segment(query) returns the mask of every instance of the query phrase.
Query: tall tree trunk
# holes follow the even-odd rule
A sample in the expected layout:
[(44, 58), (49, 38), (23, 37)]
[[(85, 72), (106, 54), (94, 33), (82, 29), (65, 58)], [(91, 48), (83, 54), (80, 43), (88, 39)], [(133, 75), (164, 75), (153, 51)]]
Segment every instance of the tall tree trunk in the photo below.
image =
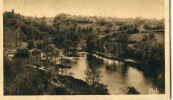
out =
[(120, 56), (120, 50), (121, 46), (120, 48), (120, 43), (118, 43), (119, 51), (118, 50)]
[(45, 85), (45, 93), (47, 91), (48, 81), (49, 80), (46, 80)]
[(68, 48), (68, 57), (70, 54), (69, 45)]
[(95, 86), (95, 76), (93, 74), (93, 82), (92, 85), (94, 89)]

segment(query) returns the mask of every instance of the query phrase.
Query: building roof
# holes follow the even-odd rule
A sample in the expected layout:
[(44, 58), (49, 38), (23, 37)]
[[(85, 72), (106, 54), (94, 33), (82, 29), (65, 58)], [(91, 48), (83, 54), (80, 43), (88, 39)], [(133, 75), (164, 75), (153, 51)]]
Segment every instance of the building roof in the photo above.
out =
[(36, 48), (34, 48), (28, 51), (32, 52), (41, 52), (41, 50)]

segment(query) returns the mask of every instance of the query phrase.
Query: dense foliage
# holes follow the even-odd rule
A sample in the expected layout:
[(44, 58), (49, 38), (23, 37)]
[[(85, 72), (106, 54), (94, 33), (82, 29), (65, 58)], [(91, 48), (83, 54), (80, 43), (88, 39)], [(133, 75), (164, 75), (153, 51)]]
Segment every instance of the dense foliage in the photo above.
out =
[[(132, 59), (136, 61), (139, 61), (142, 66), (141, 69), (146, 73), (159, 73), (163, 72), (164, 68), (164, 43), (160, 43), (158, 37), (156, 39), (156, 35), (160, 34), (164, 34), (164, 20), (146, 19), (139, 18), (131, 19), (106, 18), (102, 17), (96, 17), (74, 16), (66, 14), (60, 14), (51, 19), (45, 17), (41, 18), (28, 17), (17, 14), (13, 11), (11, 12), (6, 12), (3, 14), (4, 36), (4, 49), (17, 49), (17, 53), (16, 53), (11, 61), (6, 57), (4, 57), (5, 63), (4, 68), (5, 90), (5, 94), (42, 94), (47, 93), (54, 94), (59, 93), (56, 91), (62, 90), (61, 94), (69, 94), (70, 92), (66, 90), (62, 87), (54, 88), (48, 92), (44, 91), (46, 90), (43, 84), (47, 83), (46, 79), (41, 80), (43, 77), (47, 77), (47, 74), (43, 75), (43, 76), (38, 72), (26, 67), (27, 64), (32, 63), (36, 63), (53, 66), (48, 60), (42, 62), (38, 62), (30, 57), (29, 50), (36, 48), (45, 53), (47, 57), (49, 56), (59, 55), (59, 51), (63, 51), (63, 54), (67, 56), (78, 56), (75, 54), (80, 46), (82, 51), (86, 51), (93, 54), (97, 54), (106, 58), (122, 60), (127, 59)], [(95, 88), (91, 94), (107, 94), (107, 90), (105, 85), (99, 83), (100, 73), (101, 73), (97, 68), (99, 64), (90, 65), (90, 67), (85, 71), (88, 76), (86, 80), (88, 84)], [(137, 39), (132, 41), (130, 38), (131, 35), (137, 35), (144, 32), (147, 32), (147, 35), (142, 35), (142, 39), (137, 41)], [(27, 47), (18, 47), (23, 43), (27, 43)], [(99, 63), (102, 61), (93, 61)], [(75, 94), (84, 94), (78, 92)], [(154, 33), (157, 31), (162, 33)], [(67, 79), (69, 82), (70, 78)], [(93, 58), (87, 57), (91, 59)], [(12, 85), (12, 83), (16, 83)], [(21, 89), (25, 87), (25, 89)], [(140, 38), (141, 36), (137, 37)]]

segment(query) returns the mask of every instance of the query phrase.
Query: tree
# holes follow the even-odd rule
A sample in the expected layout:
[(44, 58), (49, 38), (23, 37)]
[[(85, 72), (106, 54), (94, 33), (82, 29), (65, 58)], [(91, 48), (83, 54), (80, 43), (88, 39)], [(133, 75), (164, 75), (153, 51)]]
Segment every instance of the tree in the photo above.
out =
[(88, 54), (87, 57), (88, 65), (89, 65), (86, 70), (85, 73), (87, 77), (86, 76), (86, 81), (91, 85), (92, 85), (94, 89), (96, 83), (99, 83), (101, 76), (101, 71), (99, 70), (99, 66), (103, 64), (104, 60), (103, 62), (103, 59), (99, 59), (94, 56), (93, 56), (90, 54)]
[(48, 29), (46, 23), (45, 18), (44, 16), (39, 24), (39, 30), (40, 30), (44, 32), (48, 31)]
[(55, 47), (62, 48), (64, 40), (65, 39), (61, 36), (58, 36), (54, 38), (53, 41), (53, 43), (57, 46)]
[(86, 42), (87, 46), (88, 53), (89, 52), (91, 53), (95, 51), (95, 44), (93, 40), (88, 39)]
[(91, 54), (87, 54), (87, 58), (88, 66), (86, 70), (85, 71), (86, 77), (85, 79), (88, 84), (92, 87), (92, 94), (108, 94), (107, 86), (99, 83), (101, 76), (101, 72), (99, 68), (100, 65), (103, 65), (104, 62), (103, 59), (96, 58), (96, 57)]
[[(128, 41), (128, 37), (127, 33), (120, 33), (122, 34), (118, 34), (116, 38), (116, 39), (117, 44), (118, 42), (119, 52), (120, 56), (123, 56), (123, 58), (126, 52), (127, 52), (127, 48), (128, 44), (127, 46)], [(121, 49), (122, 51), (121, 53), (120, 51)]]
[(32, 49), (36, 47), (35, 44), (36, 43), (32, 40), (31, 39), (28, 43), (28, 47), (27, 45), (28, 49)]
[(71, 32), (72, 33), (68, 33), (66, 38), (71, 40), (74, 41), (79, 41), (79, 38), (75, 33)]
[(34, 67), (34, 69), (30, 67), (26, 66), (29, 65), (27, 64), (31, 62), (30, 59), (14, 59), (11, 61), (5, 60), (4, 71), (4, 94), (7, 95), (36, 95), (45, 94), (46, 90), (49, 90), (46, 88), (50, 88), (48, 86), (52, 75), (45, 71), (36, 69)]
[(44, 73), (46, 72), (42, 72), (44, 77), (42, 78), (44, 85), (45, 83), (44, 90), (46, 93), (47, 91), (48, 86), (50, 83), (50, 81), (53, 76), (54, 75), (50, 72)]
[(91, 36), (88, 36), (86, 41), (87, 51), (91, 53), (95, 52), (96, 48), (96, 45), (95, 40), (98, 38), (93, 36), (94, 35), (89, 35)]
[(133, 87), (128, 87), (127, 90), (126, 94), (140, 94), (140, 92), (139, 92)]
[(142, 41), (139, 42), (136, 48), (135, 50), (134, 48), (134, 53), (133, 55), (135, 59), (139, 60), (141, 64), (143, 64), (144, 68), (143, 66), (144, 75), (149, 76), (154, 76), (160, 73), (163, 73), (165, 66), (164, 68), (165, 64), (165, 60), (164, 62), (165, 57), (164, 50), (164, 44), (158, 43), (153, 33), (148, 34), (150, 35), (144, 35)]
[(156, 38), (155, 37), (154, 33), (150, 33), (149, 36), (150, 41), (151, 40)]
[(136, 26), (133, 30), (133, 33), (138, 33), (139, 31), (137, 27)]
[(14, 9), (12, 9), (12, 14), (14, 14)]
[(36, 44), (38, 49), (43, 49), (43, 42), (42, 41), (38, 41)]
[(48, 52), (46, 53), (50, 52), (54, 52), (56, 48), (56, 46), (54, 44), (50, 44), (45, 47), (45, 52)]
[(104, 52), (104, 41), (100, 39), (99, 38), (96, 42), (96, 49), (100, 54), (100, 52)]
[(107, 86), (99, 83), (101, 76), (101, 71), (99, 69), (99, 65), (102, 65), (103, 63), (103, 59), (98, 59), (95, 57), (91, 55), (87, 55), (88, 65), (89, 65), (86, 70), (85, 72), (86, 76), (85, 80), (86, 80), (87, 83), (91, 85), (92, 89), (92, 94), (108, 94), (108, 91)]
[(50, 44), (46, 46), (44, 51), (45, 51), (47, 56), (58, 56), (59, 55), (59, 51), (54, 44)]
[(70, 40), (68, 39), (64, 41), (64, 43), (66, 50), (68, 54), (69, 57), (70, 54), (70, 46), (74, 45), (72, 44), (74, 43)]
[(76, 22), (68, 17), (70, 16), (66, 14), (60, 14), (56, 16), (53, 21), (53, 26), (57, 28), (56, 29), (59, 33), (64, 34), (68, 32), (75, 31), (76, 26)]
[(111, 42), (111, 44), (110, 53), (114, 55), (115, 57), (117, 50), (117, 44), (115, 42)]
[(105, 46), (107, 57), (109, 56), (109, 51), (111, 50), (112, 46), (112, 42), (108, 40), (105, 42)]
[(75, 51), (78, 45), (79, 39), (78, 35), (76, 33), (72, 32), (71, 33), (67, 33), (66, 40), (64, 42), (65, 48), (67, 48), (68, 49), (67, 52), (68, 50), (68, 54), (69, 56), (69, 48), (71, 45), (74, 49), (72, 50)]
[(18, 49), (16, 55), (15, 53), (14, 58), (29, 58), (29, 53), (28, 49)]
[(146, 42), (148, 39), (148, 35), (144, 35), (142, 41), (142, 42)]
[(101, 71), (98, 70), (98, 68), (95, 68), (97, 67), (93, 65), (92, 67), (88, 67), (85, 72), (86, 76), (87, 74), (86, 81), (87, 82), (91, 85), (92, 85), (93, 89), (95, 86), (95, 84), (99, 82), (100, 78)]

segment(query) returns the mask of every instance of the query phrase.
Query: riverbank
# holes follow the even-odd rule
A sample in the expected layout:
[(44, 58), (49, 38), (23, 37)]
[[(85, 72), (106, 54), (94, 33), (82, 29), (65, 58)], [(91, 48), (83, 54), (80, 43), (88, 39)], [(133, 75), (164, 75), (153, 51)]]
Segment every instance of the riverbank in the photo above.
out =
[[(100, 57), (108, 60), (114, 60), (122, 62), (135, 68), (136, 68), (144, 73), (145, 76), (150, 77), (157, 77), (160, 73), (163, 74), (161, 73), (165, 74), (160, 70), (163, 69), (163, 70), (165, 69), (161, 67), (165, 65), (158, 65), (154, 63), (150, 64), (147, 64), (143, 62), (132, 59), (120, 58), (115, 57), (111, 56), (107, 56), (106, 54), (102, 53), (95, 52), (93, 53), (89, 53), (92, 54), (94, 56)], [(159, 68), (161, 69), (158, 69)]]
[[(78, 79), (68, 75), (62, 75), (54, 74), (53, 72), (50, 74), (53, 74), (48, 83), (46, 91), (44, 94), (49, 95), (108, 95), (108, 91), (105, 85), (98, 83), (97, 82), (96, 87), (92, 87), (92, 85), (90, 85), (86, 82), (80, 79)], [(37, 68), (33, 67), (32, 68), (36, 69), (34, 70), (39, 70), (39, 72), (44, 73), (45, 76), (49, 71), (50, 73), (50, 71)]]
[[(129, 59), (124, 58), (120, 58), (111, 56), (107, 56), (107, 54), (98, 52), (97, 51), (93, 53), (89, 53), (91, 54), (94, 54), (101, 57), (112, 60), (116, 60), (129, 63), (134, 63), (132, 64), (136, 63), (136, 64), (140, 63), (140, 62), (134, 59), (127, 58)], [(86, 50), (83, 50), (81, 51), (78, 52), (87, 52), (88, 53)]]
[[(103, 87), (100, 87), (104, 85), (99, 83), (100, 84), (96, 84), (99, 85), (99, 88), (97, 87), (94, 88), (90, 85), (84, 81), (79, 79), (77, 79), (73, 77), (69, 76), (65, 76), (59, 75), (56, 79), (54, 78), (51, 83), (54, 83), (54, 86), (56, 83), (56, 85), (55, 89), (60, 88), (61, 88), (61, 92), (62, 90), (61, 95), (63, 91), (64, 96), (65, 95), (68, 95), (66, 94), (71, 95), (108, 95), (107, 91), (109, 91)], [(59, 90), (56, 90), (54, 94), (57, 95), (59, 95), (59, 93), (60, 95)]]
[(119, 58), (111, 56), (107, 56), (106, 54), (102, 53), (95, 52), (93, 53), (89, 53), (93, 55), (94, 55), (107, 59), (111, 60), (115, 60), (123, 62), (129, 65), (137, 67), (138, 69), (142, 69), (142, 67), (140, 67), (141, 65), (140, 61), (134, 60), (135, 59), (131, 59), (127, 58), (129, 59), (123, 58)]
[[(133, 60), (131, 63), (130, 59), (128, 62), (127, 59), (117, 59), (114, 57), (113, 59), (110, 57), (106, 57), (106, 55), (102, 55), (104, 56), (98, 54), (98, 55), (95, 53), (79, 52), (80, 57), (77, 57), (75, 58), (79, 60), (76, 61), (80, 62), (80, 63), (72, 65), (72, 73), (77, 74), (73, 76), (79, 79), (84, 79), (83, 77), (79, 77), (81, 74), (81, 76), (83, 76), (83, 72), (82, 75), (81, 72), (85, 70), (82, 69), (85, 68), (85, 64), (86, 64), (86, 65), (86, 69), (88, 65), (87, 65), (86, 63), (88, 63), (89, 65), (94, 64), (99, 64), (100, 67), (104, 66), (104, 68), (103, 69), (107, 68), (106, 62), (107, 64), (107, 59), (109, 60), (115, 60), (115, 62), (119, 61), (123, 63), (124, 63), (122, 67), (121, 65), (121, 68), (116, 67), (119, 65), (113, 66), (115, 65), (111, 66), (112, 65), (108, 66), (111, 70), (106, 70), (106, 72), (109, 71), (111, 73), (115, 73), (111, 75), (108, 75), (110, 76), (102, 80), (109, 79), (111, 76), (115, 76), (117, 72), (117, 70), (118, 70), (122, 69), (122, 73), (120, 73), (120, 75), (122, 74), (123, 76), (124, 77), (129, 69), (130, 71), (130, 72), (135, 73), (140, 76), (147, 77), (146, 79), (148, 82), (148, 79), (147, 78), (152, 76), (152, 78), (160, 80), (158, 77), (159, 72), (154, 71), (150, 69), (151, 70), (147, 70), (148, 67), (153, 68), (155, 68), (155, 65), (154, 67), (152, 66), (143, 66), (143, 64), (133, 62)], [(142, 93), (148, 93), (147, 88), (145, 92), (142, 91), (144, 90), (140, 90), (140, 87), (135, 87), (136, 84), (133, 85), (133, 86)], [(114, 85), (112, 86), (108, 86), (109, 91), (111, 90), (110, 94), (113, 93), (117, 93), (113, 91), (115, 89), (111, 89)], [(98, 58), (99, 59), (104, 59), (105, 63), (106, 64), (99, 62), (102, 60), (93, 60)], [(75, 57), (67, 57), (67, 56), (64, 58), (69, 59), (74, 59)], [(107, 76), (105, 72), (105, 70), (103, 70), (101, 71), (104, 73), (103, 77)], [(105, 82), (101, 82), (106, 85), (110, 85), (110, 83)], [(88, 54), (96, 57), (92, 58), (90, 55), (89, 57)], [(132, 74), (128, 77), (133, 77), (133, 74)], [(118, 87), (114, 87), (117, 89), (116, 90), (120, 91), (117, 88)], [(129, 68), (129, 66), (130, 64), (130, 67), (134, 67), (133, 68)], [(129, 88), (127, 87), (132, 85), (130, 85), (124, 88)], [(161, 89), (158, 90), (161, 91), (161, 94), (163, 90), (159, 90)], [(123, 90), (123, 93), (125, 93), (125, 90)], [(141, 81), (144, 82), (145, 82), (145, 80)], [(150, 86), (150, 87), (154, 87), (155, 88), (154, 86)], [(113, 69), (113, 70), (111, 69), (112, 67)], [(78, 73), (80, 73), (80, 75), (79, 75)], [(162, 74), (161, 77), (163, 77)], [(114, 77), (112, 77), (113, 80)], [(124, 84), (123, 81), (122, 84)], [(144, 86), (146, 85), (144, 84), (143, 84)], [(74, 67), (74, 71), (73, 69)], [(86, 62), (85, 61), (86, 59)], [(124, 65), (125, 64), (127, 65)], [(76, 70), (77, 69), (79, 70)], [(132, 72), (131, 70), (132, 69)], [(151, 73), (152, 72), (154, 73)], [(154, 75), (155, 74), (157, 75)], [(115, 81), (116, 83), (116, 80)]]

